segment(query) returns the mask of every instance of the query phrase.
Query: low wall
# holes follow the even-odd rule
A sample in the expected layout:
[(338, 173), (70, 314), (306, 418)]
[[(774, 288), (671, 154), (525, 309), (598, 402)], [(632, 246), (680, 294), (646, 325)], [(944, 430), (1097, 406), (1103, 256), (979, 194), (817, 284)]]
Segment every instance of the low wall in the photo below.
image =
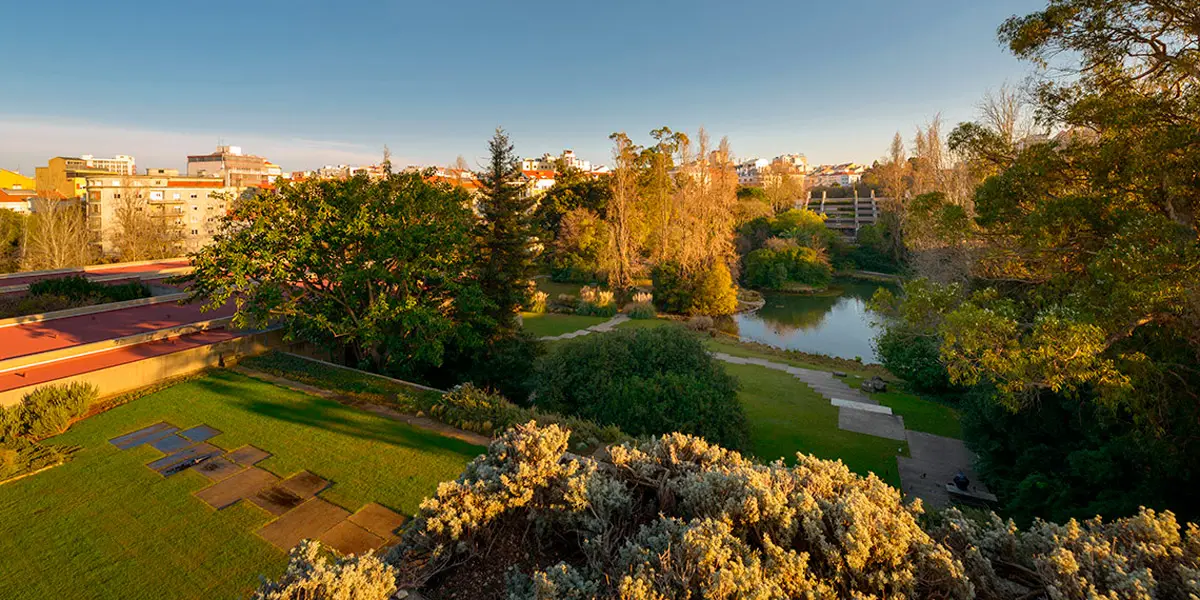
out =
[[(101, 398), (111, 397), (149, 386), (170, 378), (187, 375), (209, 368), (232, 364), (242, 357), (260, 354), (283, 344), (283, 333), (281, 328), (248, 334), (241, 337), (214, 344), (149, 358), (67, 377), (40, 385), (66, 384), (76, 382), (89, 383), (97, 387)], [(23, 396), (41, 386), (28, 386), (0, 393), (0, 408), (18, 403)]]
[(144, 298), (86, 306), (45, 313), (0, 319), (0, 328), (50, 320), (106, 312), (127, 308), (182, 300), (189, 297), (188, 293), (175, 290), (171, 294), (151, 296)]
[(0, 362), (0, 373), (85, 356), (118, 348), (127, 347), (212, 329), (224, 328), (230, 324), (232, 317), (222, 317), (214, 319), (186, 324), (173, 327), (85, 344), (70, 346), (38, 353), (14, 357)]

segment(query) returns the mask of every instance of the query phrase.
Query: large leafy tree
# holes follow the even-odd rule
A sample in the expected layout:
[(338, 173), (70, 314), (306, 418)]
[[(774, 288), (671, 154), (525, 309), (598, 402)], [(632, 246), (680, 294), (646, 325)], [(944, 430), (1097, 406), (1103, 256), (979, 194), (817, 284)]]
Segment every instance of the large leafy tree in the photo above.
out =
[(240, 326), (286, 325), (289, 336), (333, 349), (344, 349), (350, 358), (377, 371), (418, 378), (441, 364), (446, 346), (479, 343), (470, 324), (483, 307), (483, 296), (471, 274), (474, 219), (463, 189), (429, 183), (419, 173), (403, 173), (373, 181), (362, 175), (342, 181), (308, 181), (289, 183), (240, 199), (225, 218), (213, 244), (193, 255), (192, 294), (213, 308), (234, 301), (238, 307), (234, 323)]
[[(999, 33), (1015, 54), (1051, 70), (1033, 90), (1041, 122), (1062, 132), (1046, 144), (1012, 139), (986, 123), (963, 124), (951, 136), (952, 146), (993, 173), (975, 192), (973, 221), (959, 214), (948, 229), (977, 259), (971, 273), (975, 283), (955, 304), (921, 326), (940, 341), (942, 360), (952, 381), (986, 390), (991, 402), (1007, 407), (1011, 420), (995, 414), (978, 421), (976, 446), (1000, 477), (995, 486), (1012, 499), (1058, 496), (1104, 498), (1106, 510), (1129, 512), (1142, 502), (1190, 515), (1200, 513), (1200, 437), (1200, 247), (1197, 210), (1200, 197), (1200, 59), (1200, 6), (1195, 3), (1121, 0), (1052, 0), (1044, 11), (1006, 21)], [(1064, 415), (1086, 415), (1030, 444), (1030, 424)], [(939, 208), (933, 223), (949, 217)]]
[(481, 216), (478, 234), (479, 240), (479, 281), (489, 301), (489, 315), (494, 319), (498, 332), (504, 334), (515, 332), (518, 327), (516, 317), (520, 308), (528, 302), (530, 292), (529, 283), (534, 261), (532, 214), (536, 199), (525, 193), (520, 183), (520, 164), (507, 134), (500, 128), (489, 142), (490, 160), (481, 177), (482, 188), (478, 206)]

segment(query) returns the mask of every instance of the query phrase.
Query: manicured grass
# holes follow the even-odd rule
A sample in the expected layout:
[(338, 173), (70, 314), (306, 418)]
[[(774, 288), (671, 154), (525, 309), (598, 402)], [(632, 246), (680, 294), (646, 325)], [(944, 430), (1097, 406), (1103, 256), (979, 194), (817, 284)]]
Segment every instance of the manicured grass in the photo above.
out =
[(610, 318), (552, 313), (522, 313), (523, 328), (538, 337), (555, 336), (579, 330), (608, 321)]
[(352, 511), (373, 500), (410, 515), (441, 480), (453, 479), (482, 448), (426, 432), (343, 405), (221, 370), (159, 391), (83, 421), (47, 443), (80, 445), (82, 449), (66, 464), (0, 488), (0, 598), (45, 599), (80, 597), (135, 599), (166, 598), (231, 598), (245, 596), (257, 583), (257, 575), (278, 576), (287, 556), (252, 533), (272, 517), (248, 502), (215, 512), (191, 493), (208, 485), (207, 478), (190, 470), (165, 479), (143, 465), (161, 455), (149, 446), (120, 451), (106, 440), (165, 419), (182, 428), (206, 423), (224, 432), (210, 442), (229, 450), (250, 443), (274, 454), (258, 466), (283, 477), (306, 469), (334, 482), (321, 496)]
[(632, 319), (617, 325), (617, 329), (649, 329), (672, 325), (679, 326), (683, 326), (683, 322), (666, 319), (659, 319)]
[(317, 387), (333, 390), (384, 403), (396, 403), (402, 405), (418, 405), (417, 397), (440, 396), (440, 392), (433, 391), (372, 375), (361, 371), (337, 367), (277, 351), (272, 352), (245, 359), (240, 364), (250, 368)]
[(907, 454), (907, 443), (838, 429), (838, 409), (789, 374), (759, 366), (726, 364), (725, 368), (742, 382), (740, 396), (749, 422), (752, 453), (766, 462), (781, 458), (793, 463), (797, 452), (810, 453), (820, 458), (833, 460), (840, 459), (852, 470), (864, 475), (872, 471), (884, 481), (896, 487), (900, 485), (896, 459), (897, 454)]
[[(959, 414), (955, 408), (937, 400), (926, 398), (901, 389), (896, 389), (896, 384), (889, 384), (889, 392), (869, 394), (872, 398), (893, 409), (894, 413), (903, 416), (906, 429), (958, 439), (962, 439), (962, 431)], [(846, 383), (857, 389), (863, 379), (851, 376), (846, 378)]]

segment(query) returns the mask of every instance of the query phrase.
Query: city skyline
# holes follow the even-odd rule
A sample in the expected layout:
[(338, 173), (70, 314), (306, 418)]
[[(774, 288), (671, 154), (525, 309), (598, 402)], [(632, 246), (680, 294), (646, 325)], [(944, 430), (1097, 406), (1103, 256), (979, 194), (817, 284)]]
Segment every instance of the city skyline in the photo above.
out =
[[(693, 132), (702, 125), (716, 138), (728, 135), (739, 158), (805, 152), (812, 163), (869, 162), (883, 154), (894, 131), (906, 136), (939, 113), (949, 125), (969, 119), (983, 94), (1030, 72), (995, 42), (996, 22), (1039, 6), (1024, 0), (969, 7), (939, 0), (902, 7), (875, 1), (851, 7), (756, 6), (752, 9), (712, 3), (665, 3), (643, 8), (620, 2), (602, 10), (534, 4), (519, 9), (466, 3), (451, 14), (434, 8), (353, 4), (326, 15), (301, 6), (284, 13), (251, 7), (240, 13), (248, 24), (261, 20), (265, 27), (232, 26), (215, 29), (182, 8), (121, 5), (100, 11), (81, 4), (73, 8), (89, 28), (53, 47), (30, 52), (34, 38), (28, 30), (0, 39), (0, 49), (20, 58), (6, 65), (9, 80), (26, 90), (0, 99), (0, 167), (28, 171), (51, 156), (133, 154), (141, 167), (179, 168), (190, 154), (210, 151), (219, 143), (239, 145), (290, 170), (377, 162), (387, 144), (397, 164), (448, 164), (458, 155), (477, 165), (493, 127), (505, 126), (522, 156), (535, 156), (569, 147), (591, 162), (610, 163), (609, 132), (624, 131), (640, 143), (658, 126)], [(55, 68), (82, 55), (125, 56), (122, 68)], [(125, 28), (140, 31), (168, 21), (173, 28), (169, 44), (157, 36), (110, 35)], [(24, 5), (15, 8), (21, 22), (47, 18), (45, 6)]]

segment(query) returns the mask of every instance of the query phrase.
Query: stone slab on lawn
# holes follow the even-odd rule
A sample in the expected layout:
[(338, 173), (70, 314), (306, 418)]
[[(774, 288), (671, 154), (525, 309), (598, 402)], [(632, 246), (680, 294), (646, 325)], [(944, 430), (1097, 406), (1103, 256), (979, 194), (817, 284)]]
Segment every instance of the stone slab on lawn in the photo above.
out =
[(308, 471), (302, 471), (280, 482), (277, 486), (298, 496), (307, 498), (315, 495), (329, 486), (331, 482)]
[(921, 498), (926, 505), (935, 508), (944, 508), (950, 505), (951, 497), (946, 487), (958, 472), (964, 473), (970, 481), (970, 487), (978, 495), (991, 495), (973, 470), (974, 456), (961, 440), (920, 432), (908, 431), (907, 436), (911, 458), (898, 457), (898, 465), (901, 478), (901, 489), (906, 495)]
[(173, 434), (179, 429), (165, 422), (160, 422), (153, 425), (113, 438), (109, 440), (113, 445), (121, 449), (129, 449), (143, 444), (148, 442), (152, 442), (161, 438)]
[(392, 537), (397, 529), (407, 520), (405, 516), (395, 512), (377, 503), (369, 503), (361, 508), (347, 519), (349, 521), (367, 530), (372, 533), (385, 539)]
[(180, 435), (194, 442), (204, 442), (220, 434), (222, 432), (206, 425), (200, 425), (181, 432)]
[(385, 538), (378, 536), (347, 520), (334, 526), (322, 534), (318, 538), (321, 543), (334, 549), (343, 555), (357, 555), (380, 548), (385, 543)]
[(319, 498), (313, 498), (257, 530), (259, 536), (283, 551), (288, 551), (303, 539), (319, 539), (322, 534), (343, 521), (350, 515), (349, 511)]
[(251, 466), (271, 456), (270, 453), (250, 445), (247, 445), (228, 453), (225, 458), (242, 465)]
[(278, 484), (263, 489), (247, 499), (275, 516), (280, 516), (302, 504), (308, 497), (303, 497), (283, 488)]
[(215, 482), (223, 480), (247, 467), (233, 462), (224, 457), (216, 457), (202, 463), (193, 469)]
[(219, 455), (221, 450), (209, 444), (197, 444), (146, 464), (149, 468), (167, 476), (179, 470), (174, 468), (182, 464), (191, 462), (198, 463), (205, 455)]
[(902, 417), (843, 407), (838, 409), (838, 425), (840, 429), (880, 437), (902, 441), (906, 439), (906, 433)]
[(189, 446), (193, 445), (193, 442), (177, 435), (173, 434), (161, 438), (149, 444), (157, 450), (165, 454), (172, 454)]
[(211, 506), (217, 509), (223, 509), (242, 499), (247, 498), (274, 484), (278, 481), (278, 477), (266, 471), (254, 467), (250, 467), (208, 487), (195, 492), (196, 496)]

